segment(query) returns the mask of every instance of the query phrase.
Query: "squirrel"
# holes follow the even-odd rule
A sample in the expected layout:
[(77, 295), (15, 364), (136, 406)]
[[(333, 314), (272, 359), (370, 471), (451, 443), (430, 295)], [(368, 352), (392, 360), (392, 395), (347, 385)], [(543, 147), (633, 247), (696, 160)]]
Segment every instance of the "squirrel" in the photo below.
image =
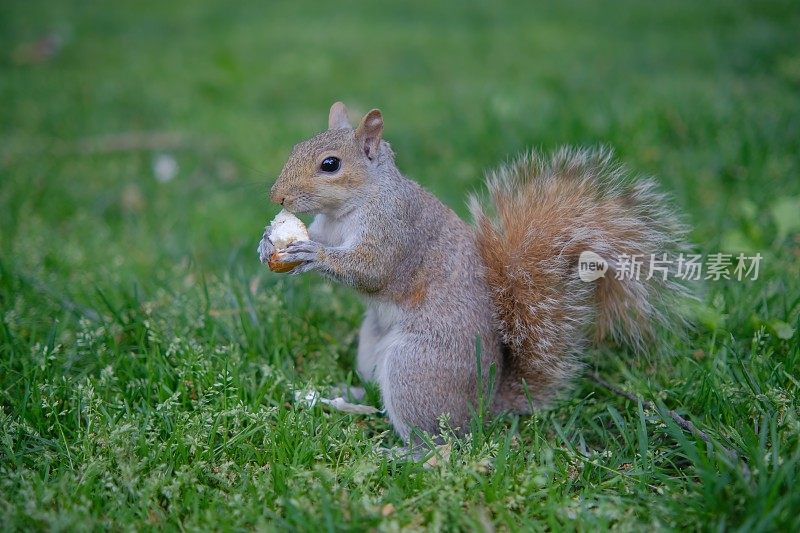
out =
[[(548, 156), (530, 152), (487, 174), (488, 202), (472, 194), (468, 201), (475, 227), (466, 223), (436, 197), (398, 171), (391, 146), (382, 138), (384, 123), (380, 109), (370, 110), (353, 130), (344, 104), (336, 101), (329, 110), (328, 130), (296, 145), (270, 191), (270, 199), (290, 212), (316, 215), (308, 229), (311, 240), (294, 242), (281, 254), (282, 262), (300, 262), (292, 274), (315, 271), (364, 295), (367, 309), (358, 340), (356, 368), (362, 380), (377, 382), (387, 416), (399, 436), (408, 441), (415, 427), (436, 436), (443, 414), (457, 432), (465, 432), (481, 398), (487, 398), (491, 416), (509, 412), (524, 415), (553, 401), (580, 371), (582, 355), (592, 344), (608, 339), (640, 351), (652, 341), (656, 324), (674, 325), (676, 300), (688, 292), (664, 270), (651, 268), (646, 259), (682, 249), (686, 229), (652, 179), (633, 179), (607, 149), (563, 148)], [(604, 276), (584, 282), (577, 271), (580, 255), (589, 250), (608, 265)], [(644, 258), (637, 276), (619, 276), (626, 256)], [(274, 249), (267, 226), (257, 251), (264, 264)]]

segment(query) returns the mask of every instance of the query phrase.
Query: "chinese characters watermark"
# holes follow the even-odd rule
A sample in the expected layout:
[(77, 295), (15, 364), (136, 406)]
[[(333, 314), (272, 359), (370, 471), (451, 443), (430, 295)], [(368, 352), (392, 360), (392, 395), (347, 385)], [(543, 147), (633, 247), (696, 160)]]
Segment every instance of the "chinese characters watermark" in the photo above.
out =
[(689, 281), (706, 280), (717, 281), (722, 280), (753, 281), (758, 280), (762, 256), (759, 252), (754, 255), (722, 253), (709, 254), (705, 257), (699, 254), (680, 254), (676, 257), (670, 257), (666, 254), (622, 254), (608, 261), (593, 251), (585, 251), (580, 254), (578, 265), (578, 273), (581, 281), (590, 282), (605, 276), (610, 269), (616, 279), (649, 280), (656, 276), (665, 281), (670, 277)]

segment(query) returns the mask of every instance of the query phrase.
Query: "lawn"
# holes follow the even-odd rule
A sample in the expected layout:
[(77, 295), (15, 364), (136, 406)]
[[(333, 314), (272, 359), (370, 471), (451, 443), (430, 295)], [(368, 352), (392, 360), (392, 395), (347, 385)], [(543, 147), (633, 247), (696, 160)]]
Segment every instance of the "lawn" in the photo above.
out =
[[(423, 2), (147, 2), (9, 1), (0, 4), (0, 530), (361, 530), (365, 529), (504, 530), (799, 530), (800, 519), (800, 178), (800, 9), (795, 1), (711, 2)], [(294, 143), (322, 129), (335, 99), (361, 113), (380, 106), (399, 167), (466, 217), (465, 195), (481, 190), (483, 172), (531, 147), (551, 150), (563, 144), (608, 145), (636, 173), (656, 176), (686, 216), (696, 253), (761, 253), (759, 279), (706, 281), (686, 338), (665, 333), (663, 352), (642, 358), (607, 346), (587, 355), (587, 371), (645, 401), (630, 401), (585, 376), (562, 402), (531, 417), (503, 418), (463, 439), (449, 438), (449, 452), (428, 463), (388, 460), (376, 450), (401, 444), (383, 416), (356, 416), (295, 400), (296, 391), (316, 390), (327, 396), (338, 382), (360, 383), (353, 369), (362, 304), (356, 295), (313, 276), (274, 275), (257, 262), (255, 250), (264, 225), (277, 212), (266, 193)], [(677, 427), (667, 410), (675, 410), (707, 434), (708, 442)], [(380, 407), (378, 390), (370, 389), (369, 402)]]

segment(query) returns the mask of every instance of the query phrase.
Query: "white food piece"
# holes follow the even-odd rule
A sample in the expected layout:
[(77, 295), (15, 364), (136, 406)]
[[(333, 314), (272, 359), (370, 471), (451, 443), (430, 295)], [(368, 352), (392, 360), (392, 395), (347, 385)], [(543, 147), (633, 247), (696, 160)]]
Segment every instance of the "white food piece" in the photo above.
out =
[(291, 213), (285, 210), (281, 210), (271, 223), (271, 231), (269, 235), (269, 239), (275, 247), (276, 250), (283, 250), (290, 244), (297, 241), (305, 241), (310, 240), (309, 235), (305, 226), (301, 220)]

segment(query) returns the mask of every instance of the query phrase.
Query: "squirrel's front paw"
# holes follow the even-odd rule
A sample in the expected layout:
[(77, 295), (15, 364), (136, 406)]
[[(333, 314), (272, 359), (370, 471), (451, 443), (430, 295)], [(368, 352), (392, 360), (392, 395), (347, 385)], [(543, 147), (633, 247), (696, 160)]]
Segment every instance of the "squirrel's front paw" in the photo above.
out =
[(291, 270), (291, 274), (298, 274), (319, 268), (321, 264), (322, 254), (324, 250), (324, 246), (318, 242), (312, 241), (296, 241), (288, 245), (286, 249), (280, 252), (280, 262), (300, 262), (298, 266)]
[(267, 226), (264, 232), (261, 240), (258, 246), (257, 251), (261, 264), (267, 264), (271, 255), (275, 249), (273, 244), (269, 238), (271, 231), (271, 226)]

